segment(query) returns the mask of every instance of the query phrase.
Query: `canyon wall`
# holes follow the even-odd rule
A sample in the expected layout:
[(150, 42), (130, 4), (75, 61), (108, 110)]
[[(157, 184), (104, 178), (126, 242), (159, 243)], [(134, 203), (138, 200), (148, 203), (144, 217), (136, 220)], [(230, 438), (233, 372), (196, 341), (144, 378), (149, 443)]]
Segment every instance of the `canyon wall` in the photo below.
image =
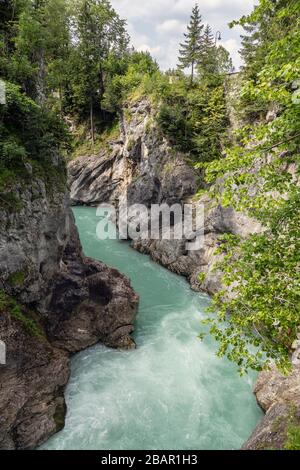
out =
[(128, 280), (116, 270), (109, 268), (102, 263), (86, 258), (83, 254), (71, 210), (65, 182), (59, 184), (57, 179), (50, 188), (42, 178), (35, 177), (33, 169), (27, 166), (26, 171), (30, 172), (31, 183), (16, 182), (11, 190), (14, 195), (14, 205), (0, 202), (0, 337), (6, 346), (6, 364), (0, 365), (0, 449), (31, 449), (36, 447), (64, 426), (66, 410), (64, 391), (70, 372), (70, 355), (95, 344), (99, 341), (110, 347), (128, 349), (136, 347), (131, 337), (139, 298), (133, 291)]

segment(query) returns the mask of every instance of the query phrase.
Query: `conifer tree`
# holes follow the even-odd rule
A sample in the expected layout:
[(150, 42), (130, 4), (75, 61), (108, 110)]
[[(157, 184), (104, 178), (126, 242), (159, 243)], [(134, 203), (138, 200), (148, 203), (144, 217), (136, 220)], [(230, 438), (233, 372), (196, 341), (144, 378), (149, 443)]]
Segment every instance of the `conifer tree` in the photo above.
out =
[(75, 7), (75, 29), (78, 40), (77, 51), (76, 49), (74, 64), (79, 73), (72, 80), (72, 87), (75, 92), (74, 98), (77, 105), (80, 104), (84, 112), (88, 107), (90, 119), (92, 140), (94, 140), (94, 114), (97, 107), (100, 112), (101, 104), (105, 91), (105, 65), (112, 52), (115, 58), (119, 57), (125, 54), (128, 48), (129, 38), (126, 29), (126, 21), (122, 20), (112, 7), (110, 2), (106, 0), (77, 0)]
[(201, 53), (202, 39), (202, 34), (204, 26), (202, 23), (202, 18), (200, 14), (199, 6), (196, 4), (192, 11), (192, 13), (189, 25), (187, 27), (187, 33), (184, 34), (185, 39), (184, 43), (180, 44), (179, 59), (179, 68), (183, 70), (186, 68), (191, 67), (191, 82), (193, 83), (194, 79), (195, 67), (197, 64)]
[(201, 55), (200, 53), (199, 58), (198, 68), (200, 75), (204, 75), (216, 73), (217, 69), (217, 49), (215, 45), (214, 36), (211, 28), (209, 24), (207, 24), (204, 30), (202, 41)]

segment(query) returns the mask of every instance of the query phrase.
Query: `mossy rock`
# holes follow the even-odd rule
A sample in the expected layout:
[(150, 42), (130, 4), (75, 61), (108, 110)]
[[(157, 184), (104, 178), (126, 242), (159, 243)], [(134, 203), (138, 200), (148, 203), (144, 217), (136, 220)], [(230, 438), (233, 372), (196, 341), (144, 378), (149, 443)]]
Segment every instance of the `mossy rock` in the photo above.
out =
[(10, 275), (8, 279), (9, 284), (13, 286), (14, 287), (22, 286), (24, 283), (26, 275), (25, 274), (23, 271), (19, 271)]
[(22, 306), (12, 297), (8, 295), (2, 290), (0, 290), (0, 314), (10, 314), (11, 318), (21, 323), (27, 332), (41, 340), (45, 339), (45, 334), (41, 326), (38, 322), (33, 313), (27, 310)]

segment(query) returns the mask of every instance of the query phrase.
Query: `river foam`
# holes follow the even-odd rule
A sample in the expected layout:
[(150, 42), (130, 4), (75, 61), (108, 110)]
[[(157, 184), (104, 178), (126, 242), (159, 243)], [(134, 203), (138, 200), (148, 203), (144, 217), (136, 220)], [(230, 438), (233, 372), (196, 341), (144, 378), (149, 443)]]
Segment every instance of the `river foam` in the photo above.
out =
[(225, 359), (219, 360), (215, 354), (217, 347), (212, 339), (208, 338), (202, 343), (196, 338), (201, 328), (200, 321), (205, 315), (205, 309), (209, 304), (209, 298), (205, 295), (192, 292), (186, 280), (153, 263), (149, 258), (136, 252), (125, 242), (113, 241), (98, 241), (96, 235), (96, 208), (75, 208), (74, 212), (85, 254), (117, 268), (131, 279), (133, 287), (140, 294), (141, 302), (136, 325), (135, 339), (138, 347), (136, 351), (124, 352), (110, 350), (100, 344), (75, 356), (72, 361), (72, 372), (66, 395), (68, 410), (65, 429), (47, 442), (42, 449), (138, 450), (239, 449), (256, 425), (262, 414), (256, 403), (252, 390), (255, 376), (239, 377), (235, 366)]

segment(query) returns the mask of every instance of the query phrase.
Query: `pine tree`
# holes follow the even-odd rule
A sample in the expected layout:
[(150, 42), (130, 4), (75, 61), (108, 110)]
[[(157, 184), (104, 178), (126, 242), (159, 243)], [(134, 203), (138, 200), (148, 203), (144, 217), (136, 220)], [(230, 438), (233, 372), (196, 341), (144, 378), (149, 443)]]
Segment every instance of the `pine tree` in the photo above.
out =
[(101, 104), (105, 91), (105, 66), (112, 52), (116, 58), (120, 57), (126, 53), (128, 47), (129, 39), (126, 29), (126, 21), (121, 19), (111, 5), (109, 1), (105, 0), (77, 0), (75, 11), (75, 29), (78, 39), (78, 43), (75, 55), (75, 66), (78, 71), (77, 76), (73, 78), (72, 86), (75, 93), (74, 97), (77, 109), (81, 104), (83, 115), (88, 110), (90, 118), (92, 142), (94, 139), (94, 115), (96, 110), (101, 112)]
[(199, 77), (200, 77), (202, 82), (209, 84), (217, 84), (220, 80), (220, 76), (229, 72), (233, 71), (233, 65), (232, 60), (228, 51), (222, 46), (217, 47), (216, 44), (214, 35), (210, 26), (207, 24), (204, 30), (202, 42), (202, 48), (201, 53), (199, 57), (198, 70)]
[(202, 46), (201, 53), (199, 57), (199, 61), (198, 68), (199, 74), (203, 76), (204, 75), (216, 73), (217, 69), (217, 49), (215, 45), (214, 36), (211, 28), (209, 24), (207, 24), (204, 30), (202, 41)]
[(192, 11), (192, 13), (189, 25), (187, 27), (187, 33), (184, 33), (185, 39), (184, 43), (180, 44), (179, 59), (179, 68), (183, 70), (186, 68), (191, 67), (191, 81), (193, 84), (194, 78), (195, 67), (197, 64), (201, 53), (202, 41), (202, 33), (204, 26), (202, 23), (202, 18), (200, 14), (199, 6), (196, 4)]

